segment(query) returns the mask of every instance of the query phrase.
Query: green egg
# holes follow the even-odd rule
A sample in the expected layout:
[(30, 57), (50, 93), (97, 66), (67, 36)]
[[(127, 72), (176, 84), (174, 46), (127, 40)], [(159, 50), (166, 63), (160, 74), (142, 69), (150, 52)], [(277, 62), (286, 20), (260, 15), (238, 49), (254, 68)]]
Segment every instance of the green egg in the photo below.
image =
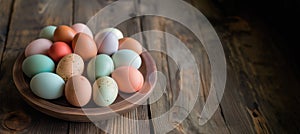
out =
[(53, 41), (53, 39), (54, 33), (57, 27), (55, 26), (47, 26), (45, 27), (40, 31), (39, 36), (41, 38), (45, 38)]
[(31, 78), (32, 77), (37, 74), (44, 72), (54, 72), (55, 68), (55, 64), (52, 60), (52, 59), (47, 56), (39, 54), (38, 54), (27, 57), (23, 62), (22, 65), (22, 70), (25, 74), (27, 76)]
[(30, 83), (30, 87), (33, 93), (38, 96), (45, 99), (56, 99), (62, 96), (63, 94), (64, 87), (65, 83), (63, 79), (59, 76), (57, 74), (46, 72), (35, 75), (31, 80)]
[(100, 54), (93, 58), (92, 58), (88, 64), (87, 69), (87, 73), (89, 80), (93, 81), (100, 77), (105, 76), (107, 76), (111, 74), (114, 70), (114, 65), (113, 61), (110, 56), (109, 56), (105, 54)]

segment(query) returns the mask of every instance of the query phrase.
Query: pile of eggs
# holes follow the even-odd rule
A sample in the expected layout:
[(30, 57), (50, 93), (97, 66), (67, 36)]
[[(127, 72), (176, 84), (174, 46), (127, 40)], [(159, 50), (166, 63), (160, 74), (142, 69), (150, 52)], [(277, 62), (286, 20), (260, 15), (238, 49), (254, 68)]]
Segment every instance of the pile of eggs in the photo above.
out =
[(119, 93), (119, 92), (128, 93), (134, 93), (138, 91), (143, 87), (144, 79), (139, 69), (142, 63), (140, 55), (142, 52), (142, 45), (136, 40), (129, 37), (124, 37), (121, 31), (115, 28), (106, 28), (97, 33), (95, 37), (87, 25), (78, 22), (70, 27), (65, 25), (55, 26), (46, 26), (40, 31), (39, 38), (28, 44), (25, 50), (25, 59), (22, 64), (22, 70), (27, 77), (30, 78), (30, 88), (34, 94), (44, 99), (56, 99), (65, 96), (66, 100), (72, 105), (78, 107), (82, 107), (88, 104), (92, 100), (97, 106), (109, 106), (115, 101)]

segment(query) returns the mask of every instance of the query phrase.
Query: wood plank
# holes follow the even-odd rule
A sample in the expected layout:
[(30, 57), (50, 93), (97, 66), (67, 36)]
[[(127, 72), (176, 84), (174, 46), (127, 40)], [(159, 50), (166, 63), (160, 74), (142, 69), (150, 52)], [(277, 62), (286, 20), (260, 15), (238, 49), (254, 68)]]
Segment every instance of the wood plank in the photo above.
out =
[[(296, 77), (290, 69), (290, 65), (282, 56), (279, 49), (274, 46), (278, 45), (279, 46), (285, 44), (277, 34), (272, 33), (272, 30), (265, 24), (261, 21), (255, 21), (256, 17), (246, 20), (240, 17), (235, 19), (230, 19), (227, 25), (226, 23), (221, 32), (227, 32), (222, 37), (227, 48), (229, 63), (231, 64), (237, 78), (237, 87), (236, 91), (242, 99), (240, 99), (239, 103), (240, 107), (238, 114), (239, 116), (242, 112), (250, 117), (251, 125), (252, 129), (257, 133), (299, 133), (299, 115), (298, 108), (294, 106), (299, 105), (298, 96), (298, 90), (299, 84)], [(231, 121), (232, 130), (238, 130), (239, 128), (240, 121)], [(234, 30), (230, 27), (240, 27)], [(234, 116), (228, 116), (229, 121)], [(243, 128), (250, 128), (246, 124)], [(238, 116), (241, 120), (246, 120), (243, 118)], [(251, 25), (251, 28), (244, 28), (248, 26)], [(293, 123), (289, 124), (291, 120)], [(235, 100), (231, 100), (232, 103)]]
[[(148, 120), (148, 109), (146, 105), (142, 105), (132, 111), (118, 117), (103, 121), (95, 122), (96, 126), (92, 123), (74, 123), (70, 122), (69, 126), (70, 130), (69, 133), (83, 132), (104, 133), (106, 132), (111, 133), (122, 133), (126, 134), (137, 133), (146, 133), (144, 134), (150, 133), (150, 127), (148, 121), (141, 123), (137, 122), (137, 120)], [(80, 22), (83, 23), (87, 23), (92, 16), (93, 16), (103, 8), (108, 5), (114, 1), (105, 1), (89, 0), (87, 1), (75, 0), (74, 7), (74, 23)], [(128, 20), (116, 26), (119, 29), (123, 32), (124, 36), (130, 36), (141, 31), (140, 23), (139, 18), (133, 18)], [(127, 0), (121, 2), (127, 3), (128, 8), (121, 9), (130, 12), (135, 11), (135, 7), (136, 1), (125, 1)], [(104, 27), (107, 25), (103, 23), (97, 23), (98, 27)], [(102, 18), (107, 20), (114, 19), (114, 16), (109, 18)], [(110, 11), (113, 13), (117, 13), (117, 11)], [(92, 31), (100, 31), (98, 30), (92, 29)]]
[[(10, 19), (11, 19), (11, 15), (12, 9), (13, 1), (2, 1), (4, 0), (0, 1), (1, 8), (0, 11), (0, 19), (1, 17), (0, 24), (0, 59), (2, 59), (2, 55), (4, 50), (7, 37)], [(1, 62), (0, 64), (1, 66)]]
[[(164, 31), (170, 33), (174, 35), (186, 44), (196, 58), (197, 64), (199, 66), (202, 85), (202, 90), (199, 95), (200, 97), (195, 106), (193, 110), (189, 115), (187, 119), (183, 121), (183, 123), (178, 125), (172, 132), (177, 133), (230, 133), (230, 127), (227, 123), (227, 118), (224, 117), (222, 109), (218, 109), (212, 118), (203, 126), (199, 126), (199, 116), (209, 92), (210, 82), (210, 71), (209, 62), (206, 53), (204, 49), (200, 44), (201, 44), (197, 38), (191, 34), (189, 30), (178, 24), (172, 21), (161, 18), (150, 18), (145, 17), (143, 30), (150, 30), (152, 29)], [(163, 96), (159, 101), (151, 105), (150, 106), (151, 114), (152, 118), (159, 116), (168, 111), (172, 104), (174, 97), (179, 95), (175, 93), (178, 88), (178, 83), (174, 79), (178, 81), (178, 79), (176, 76), (178, 69), (174, 67), (169, 57), (161, 58), (161, 55), (155, 58), (161, 61), (157, 61), (159, 68), (158, 70), (163, 72), (168, 78), (168, 82), (166, 91), (168, 92), (168, 95)], [(171, 47), (169, 43), (160, 39), (160, 43), (156, 47), (159, 51), (160, 49), (168, 51), (167, 48)], [(153, 122), (154, 129), (158, 131), (162, 130), (166, 126), (158, 122)], [(247, 114), (243, 114), (242, 118), (246, 117), (246, 124), (241, 124), (248, 129), (251, 124), (247, 121)], [(232, 129), (236, 132), (245, 132), (241, 129)], [(167, 68), (159, 63), (166, 62)], [(211, 6), (210, 5), (204, 4), (200, 5), (195, 6)], [(157, 35), (158, 39), (161, 37), (166, 37), (163, 35)], [(235, 110), (239, 108), (238, 105), (234, 105)], [(253, 132), (253, 130), (250, 126), (249, 132)], [(155, 45), (154, 43), (147, 42), (151, 45)], [(236, 87), (235, 82), (234, 84), (228, 84)], [(225, 107), (231, 104), (224, 105), (223, 104)], [(154, 5), (153, 8), (157, 6), (158, 5)], [(232, 113), (229, 115), (234, 116)], [(228, 99), (232, 99), (231, 97)]]
[[(189, 48), (196, 59), (197, 64), (200, 68), (199, 72), (202, 84), (201, 89), (205, 89), (199, 93), (199, 100), (197, 100), (195, 107), (186, 119), (180, 124), (178, 124), (172, 132), (177, 133), (224, 133), (228, 132), (226, 124), (223, 121), (220, 110), (218, 110), (213, 118), (204, 126), (199, 126), (199, 116), (205, 102), (205, 96), (208, 96), (210, 84), (209, 82), (210, 78), (210, 67), (206, 66), (209, 65), (206, 53), (205, 54), (204, 48), (199, 45), (199, 41), (188, 30), (184, 28), (179, 24), (170, 20), (158, 17), (145, 17), (142, 24), (147, 24), (144, 30), (151, 29), (166, 31), (182, 41)], [(156, 63), (157, 63), (158, 70), (165, 74), (166, 78), (168, 81), (167, 87), (165, 91), (166, 93), (157, 102), (150, 105), (152, 118), (157, 117), (168, 111), (170, 107), (172, 107), (178, 95), (180, 85), (178, 85), (181, 78), (178, 78), (180, 73), (177, 67), (178, 65), (175, 64), (170, 57), (166, 57), (166, 55), (160, 54), (154, 54), (155, 59), (157, 59)], [(165, 38), (163, 38), (156, 44), (150, 41), (147, 43), (150, 45), (156, 45), (157, 50), (162, 49), (166, 49), (166, 51), (172, 51), (167, 49), (168, 48), (172, 47), (172, 43)], [(161, 127), (165, 126), (159, 122), (153, 122), (154, 128), (159, 134)], [(163, 35), (157, 35), (157, 38), (165, 37), (167, 36)]]
[[(174, 128), (170, 133), (229, 133), (228, 129), (221, 114), (220, 110), (217, 111), (215, 115), (206, 125), (202, 126), (199, 125), (199, 116), (205, 102), (205, 96), (207, 96), (210, 85), (210, 69), (208, 61), (207, 56), (203, 47), (202, 48), (198, 39), (187, 29), (183, 26), (176, 22), (165, 18), (157, 17), (145, 17), (142, 21), (143, 26), (143, 30), (158, 30), (169, 33), (173, 35), (177, 38), (181, 40), (190, 50), (196, 59), (197, 64), (200, 68), (199, 72), (201, 80), (202, 85), (201, 90), (199, 94), (199, 100), (197, 100), (195, 107), (186, 119), (180, 124), (174, 124)], [(167, 81), (166, 93), (156, 102), (150, 105), (150, 109), (152, 118), (158, 117), (168, 111), (170, 107), (172, 107), (178, 95), (180, 84), (181, 79), (179, 75), (180, 74), (179, 70), (174, 62), (171, 58), (161, 53), (154, 55), (157, 64), (158, 70), (165, 74)], [(147, 41), (147, 45), (152, 45), (151, 47), (162, 51), (171, 52), (172, 44), (166, 35), (162, 34), (156, 34), (156, 41)], [(155, 121), (157, 122), (153, 122), (154, 131), (158, 133), (162, 132), (167, 126), (163, 122), (159, 122)], [(155, 8), (159, 5), (147, 5), (148, 8)], [(175, 117), (171, 116), (170, 121), (176, 120), (176, 115)], [(177, 115), (181, 115), (178, 112)], [(150, 98), (150, 100), (155, 98)]]
[[(7, 128), (7, 125), (1, 128), (1, 131), (5, 132), (14, 133), (24, 133), (22, 132), (31, 133), (66, 133), (68, 128), (68, 123), (64, 121), (49, 117), (35, 110), (25, 103), (19, 95), (12, 79), (12, 70), (15, 59), (16, 60), (17, 56), (21, 54), (28, 43), (37, 38), (38, 34), (42, 27), (52, 24), (50, 25), (70, 24), (72, 20), (72, 0), (51, 1), (29, 0), (25, 1), (19, 0), (15, 0), (12, 11), (11, 23), (9, 26), (9, 31), (6, 45), (5, 46), (2, 59), (1, 70), (1, 79), (0, 84), (2, 85), (0, 93), (1, 110), (0, 111), (1, 120), (7, 122), (7, 124), (12, 124), (8, 127), (15, 127), (12, 129)], [(23, 128), (21, 129), (15, 129), (16, 126), (19, 126), (16, 128)]]

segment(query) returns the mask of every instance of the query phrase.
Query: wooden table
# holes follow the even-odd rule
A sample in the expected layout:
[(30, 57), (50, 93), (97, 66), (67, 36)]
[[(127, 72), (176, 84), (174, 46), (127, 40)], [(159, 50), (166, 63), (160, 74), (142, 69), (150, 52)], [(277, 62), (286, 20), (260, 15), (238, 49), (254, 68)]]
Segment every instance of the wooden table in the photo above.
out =
[[(200, 71), (200, 81), (202, 85), (197, 102), (189, 116), (181, 123), (172, 122), (175, 128), (170, 133), (287, 133), (299, 133), (300, 122), (299, 109), (299, 86), (297, 77), (293, 74), (293, 70), (276, 46), (285, 43), (278, 35), (274, 34), (264, 22), (254, 17), (244, 16), (224, 16), (207, 0), (188, 0), (186, 1), (202, 11), (212, 23), (220, 38), (225, 52), (227, 64), (227, 80), (225, 92), (219, 107), (211, 119), (204, 125), (199, 125), (199, 116), (203, 105), (209, 92), (210, 82), (210, 66), (204, 49), (199, 45), (200, 41), (185, 27), (174, 21), (161, 17), (153, 16), (135, 17), (116, 26), (127, 36), (146, 30), (157, 30), (164, 31), (173, 35), (182, 41), (191, 51), (195, 58)], [(0, 107), (0, 133), (104, 133), (104, 131), (98, 128), (92, 123), (69, 122), (47, 116), (32, 108), (23, 101), (14, 84), (12, 77), (12, 68), (17, 56), (21, 54), (28, 43), (37, 37), (40, 29), (47, 25), (70, 25), (78, 22), (85, 23), (98, 11), (114, 1), (106, 0), (9, 0), (0, 0), (0, 70)], [(165, 92), (157, 102), (139, 107), (122, 116), (133, 119), (146, 120), (156, 117), (165, 112), (172, 106), (178, 94), (180, 76), (178, 76), (178, 69), (174, 68), (175, 64), (169, 57), (160, 53), (151, 53), (156, 61), (158, 70), (165, 74), (167, 82)], [(106, 129), (111, 133), (140, 133), (144, 134), (157, 132), (166, 126), (157, 122), (149, 121), (141, 125), (136, 122), (128, 122), (119, 117), (99, 122), (106, 125)], [(162, 49), (166, 49), (167, 42), (162, 33), (156, 45)], [(139, 10), (139, 1), (132, 1), (132, 6)], [(143, 42), (144, 48), (148, 46), (147, 42)], [(176, 115), (169, 118), (176, 118)]]

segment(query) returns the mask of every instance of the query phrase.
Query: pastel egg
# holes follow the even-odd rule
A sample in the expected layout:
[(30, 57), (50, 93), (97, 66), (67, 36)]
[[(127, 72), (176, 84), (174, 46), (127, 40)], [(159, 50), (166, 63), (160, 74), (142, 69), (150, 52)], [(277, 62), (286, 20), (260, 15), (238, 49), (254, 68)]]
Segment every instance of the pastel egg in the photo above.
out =
[(93, 85), (93, 100), (95, 103), (96, 104), (100, 106), (107, 106), (111, 104), (116, 100), (118, 93), (118, 86), (114, 79), (111, 78), (107, 76), (103, 76), (105, 77), (101, 77), (96, 80)]
[(123, 38), (123, 34), (119, 29), (115, 28), (106, 28), (102, 30), (98, 33), (109, 32), (110, 32), (116, 35), (117, 38), (119, 39)]
[(117, 68), (123, 66), (131, 66), (137, 69), (141, 66), (142, 61), (140, 56), (135, 52), (131, 50), (127, 49), (124, 49), (120, 50), (113, 54), (112, 58), (114, 62), (115, 68)]
[(38, 96), (45, 99), (56, 99), (62, 96), (63, 94), (64, 87), (65, 83), (63, 79), (59, 76), (58, 75), (53, 73), (45, 72), (46, 73), (41, 73), (36, 75), (31, 79), (30, 83), (30, 87), (33, 93)]
[(25, 74), (26, 76), (31, 78), (32, 77), (37, 74), (44, 72), (54, 72), (55, 68), (55, 64), (52, 60), (52, 59), (47, 56), (39, 54), (38, 54), (27, 57), (23, 62), (22, 65), (22, 70)]
[(142, 45), (136, 40), (132, 38), (128, 37), (124, 37), (126, 38), (119, 39), (119, 50), (124, 49), (129, 49), (134, 51), (140, 55), (142, 53), (143, 49)]
[(84, 33), (77, 33), (74, 38), (72, 42), (72, 46), (74, 53), (75, 53), (79, 55), (86, 61), (96, 56), (97, 54), (97, 47), (93, 39), (88, 35)]
[(75, 75), (75, 76), (70, 77), (66, 83), (65, 88), (65, 96), (67, 101), (74, 106), (81, 107), (85, 105), (90, 101), (92, 93), (92, 88), (90, 82), (83, 76), (79, 75)]
[(71, 27), (76, 33), (80, 33), (80, 32), (84, 33), (88, 35), (93, 39), (93, 34), (89, 27), (86, 25), (81, 23), (77, 23), (71, 26)]
[(111, 74), (112, 73), (114, 69), (114, 65), (113, 61), (110, 56), (109, 56), (105, 54), (102, 54), (98, 55), (89, 61), (87, 68), (87, 73), (89, 80), (93, 81), (100, 77), (105, 76), (107, 76)]
[(128, 66), (123, 66), (114, 70), (114, 71), (112, 74), (112, 78), (116, 81), (120, 91), (124, 92), (125, 93), (133, 93), (138, 91), (142, 88), (144, 81), (143, 75), (136, 69), (132, 67)]
[(53, 61), (57, 62), (66, 55), (70, 54), (71, 52), (72, 54), (72, 51), (69, 45), (64, 42), (57, 42), (53, 43), (53, 44), (48, 51), (48, 55), (53, 59)]
[(54, 33), (57, 27), (55, 26), (47, 26), (45, 27), (40, 31), (39, 36), (41, 38), (45, 38), (49, 40), (53, 41)]
[(53, 38), (54, 42), (64, 42), (68, 44), (71, 44), (74, 36), (75, 36), (76, 32), (70, 27), (65, 25), (60, 25), (62, 26), (58, 26), (55, 31), (54, 33), (54, 37)]
[(118, 40), (117, 36), (113, 33), (109, 32), (103, 32), (101, 33), (102, 32), (98, 33), (95, 37), (95, 41), (97, 45), (98, 51), (99, 52), (97, 53), (110, 55), (114, 53), (118, 50)]
[(25, 57), (26, 57), (37, 54), (42, 54), (47, 55), (47, 53), (52, 44), (52, 41), (49, 40), (44, 38), (40, 38), (42, 39), (37, 39), (29, 43), (29, 46), (28, 44), (25, 50)]
[(56, 69), (56, 73), (60, 76), (66, 81), (71, 77), (75, 75), (81, 75), (83, 73), (84, 69), (84, 62), (80, 56), (76, 54), (72, 53), (73, 54), (69, 54), (63, 57), (59, 62)]

